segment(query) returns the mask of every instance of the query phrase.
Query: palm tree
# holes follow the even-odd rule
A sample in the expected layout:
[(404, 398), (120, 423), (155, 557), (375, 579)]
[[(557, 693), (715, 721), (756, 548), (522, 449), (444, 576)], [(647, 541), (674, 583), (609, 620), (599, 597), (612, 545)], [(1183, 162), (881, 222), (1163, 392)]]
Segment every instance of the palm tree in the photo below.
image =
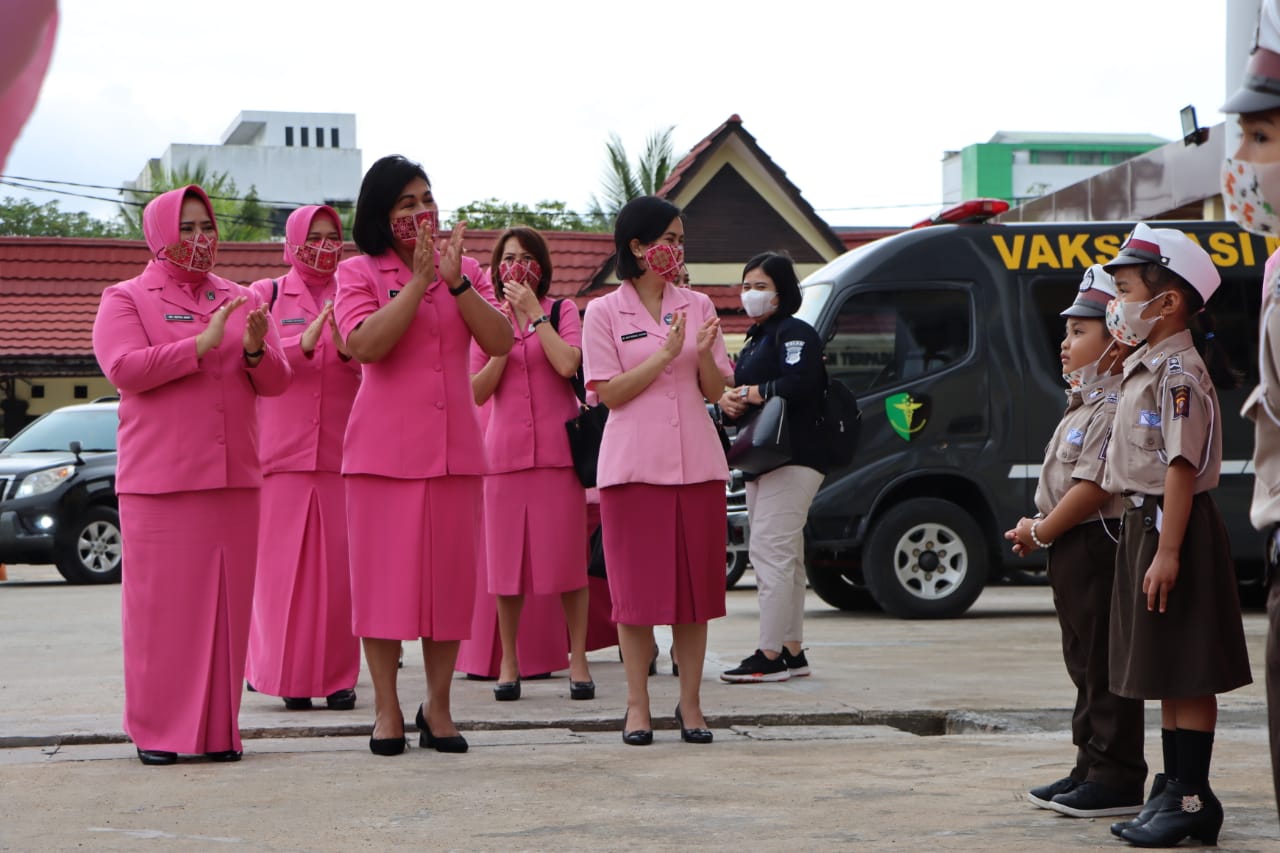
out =
[(119, 204), (118, 214), (127, 238), (138, 239), (143, 238), (142, 209), (146, 203), (159, 194), (172, 189), (193, 184), (201, 186), (210, 197), (217, 220), (220, 240), (232, 242), (251, 241), (266, 241), (271, 239), (271, 225), (270, 210), (259, 201), (256, 190), (252, 187), (243, 198), (239, 196), (235, 182), (227, 173), (210, 173), (203, 161), (166, 172), (159, 160), (153, 159), (148, 164), (148, 189), (122, 189), (125, 200)]
[(674, 125), (649, 134), (643, 154), (633, 168), (620, 137), (612, 132), (606, 146), (607, 165), (602, 178), (602, 200), (593, 195), (590, 202), (589, 215), (607, 231), (619, 211), (628, 201), (644, 195), (655, 194), (665, 182), (674, 164), (671, 137)]

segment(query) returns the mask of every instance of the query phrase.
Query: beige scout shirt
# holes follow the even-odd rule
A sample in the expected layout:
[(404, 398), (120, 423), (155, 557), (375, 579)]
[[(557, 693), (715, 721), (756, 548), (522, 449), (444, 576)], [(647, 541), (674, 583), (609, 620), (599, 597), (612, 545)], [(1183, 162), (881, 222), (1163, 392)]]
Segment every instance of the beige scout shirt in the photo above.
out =
[(1112, 492), (1162, 495), (1169, 461), (1181, 457), (1197, 469), (1194, 493), (1206, 492), (1218, 485), (1222, 453), (1219, 405), (1215, 389), (1188, 330), (1183, 330), (1154, 346), (1144, 345), (1126, 359), (1102, 488)]
[[(1106, 375), (1071, 395), (1066, 412), (1048, 445), (1035, 496), (1035, 506), (1045, 516), (1058, 504), (1077, 480), (1086, 480), (1098, 484), (1103, 480), (1108, 445), (1116, 408), (1121, 376)], [(1118, 518), (1122, 511), (1122, 498), (1117, 494), (1100, 508), (1103, 518)]]
[(1280, 309), (1280, 251), (1267, 261), (1261, 307), (1259, 345), (1259, 384), (1249, 396), (1240, 414), (1255, 422), (1255, 445), (1254, 452), (1255, 484), (1250, 513), (1251, 524), (1259, 530), (1280, 521)]

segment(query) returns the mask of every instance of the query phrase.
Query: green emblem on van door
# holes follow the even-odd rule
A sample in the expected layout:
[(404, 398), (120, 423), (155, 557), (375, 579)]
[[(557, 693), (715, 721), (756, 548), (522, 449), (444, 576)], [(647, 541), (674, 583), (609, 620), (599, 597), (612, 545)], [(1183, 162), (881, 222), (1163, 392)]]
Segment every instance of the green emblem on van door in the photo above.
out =
[(907, 393), (902, 393), (885, 398), (885, 409), (890, 426), (903, 440), (908, 441), (926, 425), (928, 412), (927, 398), (917, 400)]

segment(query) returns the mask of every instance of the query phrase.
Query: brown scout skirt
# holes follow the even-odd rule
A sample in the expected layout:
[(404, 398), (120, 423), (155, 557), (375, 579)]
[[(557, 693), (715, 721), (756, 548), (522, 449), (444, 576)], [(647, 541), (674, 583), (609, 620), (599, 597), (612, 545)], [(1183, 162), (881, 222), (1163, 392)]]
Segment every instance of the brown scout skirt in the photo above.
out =
[(1166, 613), (1149, 612), (1141, 584), (1159, 545), (1155, 526), (1158, 496), (1126, 497), (1122, 528), (1118, 547), (1110, 627), (1110, 689), (1118, 695), (1142, 699), (1192, 698), (1228, 692), (1252, 681), (1227, 530), (1209, 493), (1195, 494), (1180, 555), (1180, 567), (1175, 586), (1169, 594)]

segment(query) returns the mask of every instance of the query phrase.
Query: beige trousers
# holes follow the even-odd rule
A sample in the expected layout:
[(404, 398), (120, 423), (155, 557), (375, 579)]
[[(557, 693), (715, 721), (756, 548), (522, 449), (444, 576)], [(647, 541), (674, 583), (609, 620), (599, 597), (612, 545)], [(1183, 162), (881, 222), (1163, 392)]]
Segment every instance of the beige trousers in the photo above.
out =
[(806, 584), (803, 531), (809, 507), (824, 478), (824, 474), (805, 466), (787, 465), (765, 474), (746, 484), (749, 530), (749, 556), (756, 577), (760, 614), (759, 649), (781, 653), (784, 643), (803, 642), (803, 619)]

